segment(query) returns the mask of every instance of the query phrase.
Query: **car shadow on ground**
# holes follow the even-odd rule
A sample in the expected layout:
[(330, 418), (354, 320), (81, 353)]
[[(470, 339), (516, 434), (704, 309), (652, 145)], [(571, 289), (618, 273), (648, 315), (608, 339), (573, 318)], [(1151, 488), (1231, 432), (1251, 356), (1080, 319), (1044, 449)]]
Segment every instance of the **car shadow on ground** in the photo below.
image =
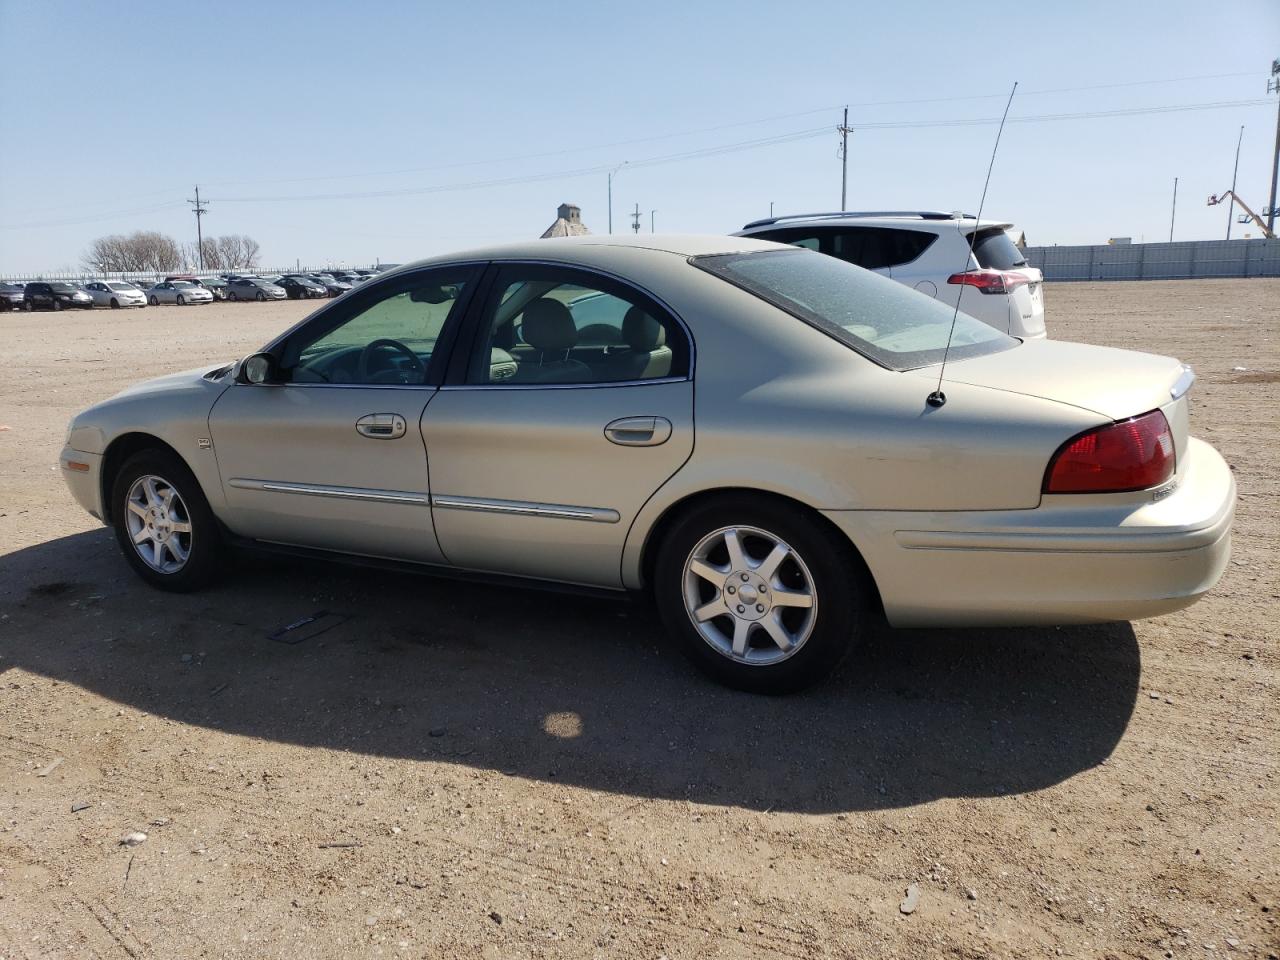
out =
[[(131, 575), (108, 532), (96, 529), (0, 556), (0, 672), (16, 667), (78, 686), (137, 710), (225, 733), (378, 756), (447, 762), (643, 797), (675, 798), (754, 809), (827, 812), (903, 807), (941, 797), (980, 797), (1045, 788), (1090, 768), (1109, 756), (1127, 726), (1139, 688), (1140, 651), (1131, 625), (992, 630), (876, 631), (833, 682), (803, 694), (773, 699), (730, 691), (703, 679), (667, 640), (649, 606), (287, 559), (236, 555), (222, 584), (198, 594), (172, 595), (150, 589)], [(294, 645), (268, 638), (281, 627), (323, 610), (346, 620)]]

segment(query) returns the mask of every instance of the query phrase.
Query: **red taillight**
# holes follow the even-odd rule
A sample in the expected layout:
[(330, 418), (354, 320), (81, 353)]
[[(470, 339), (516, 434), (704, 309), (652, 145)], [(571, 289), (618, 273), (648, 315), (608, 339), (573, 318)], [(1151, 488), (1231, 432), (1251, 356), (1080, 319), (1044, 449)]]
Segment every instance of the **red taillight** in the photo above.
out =
[(1155, 410), (1143, 415), (1090, 430), (1071, 439), (1059, 449), (1050, 461), (1043, 484), (1043, 493), (1101, 493), (1134, 491), (1157, 486), (1173, 476), (1176, 465), (1174, 443), (1168, 422), (1161, 410)]
[(948, 283), (973, 286), (985, 294), (1005, 294), (1031, 282), (1030, 278), (1018, 272), (1005, 272), (990, 270), (974, 270), (953, 274), (948, 279)]

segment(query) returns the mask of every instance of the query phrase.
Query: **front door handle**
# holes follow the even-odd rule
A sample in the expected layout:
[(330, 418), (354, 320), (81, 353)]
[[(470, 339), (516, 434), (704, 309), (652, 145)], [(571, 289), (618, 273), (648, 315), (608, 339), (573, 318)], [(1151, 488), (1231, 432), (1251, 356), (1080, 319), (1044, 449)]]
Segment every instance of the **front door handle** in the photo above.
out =
[(647, 416), (649, 417), (631, 417), (614, 420), (605, 426), (604, 434), (607, 439), (615, 444), (631, 446), (655, 446), (666, 442), (672, 434), (672, 423), (664, 417)]
[(390, 413), (378, 413), (364, 416), (356, 421), (355, 426), (357, 432), (366, 437), (377, 439), (398, 439), (406, 434), (406, 421), (401, 415)]

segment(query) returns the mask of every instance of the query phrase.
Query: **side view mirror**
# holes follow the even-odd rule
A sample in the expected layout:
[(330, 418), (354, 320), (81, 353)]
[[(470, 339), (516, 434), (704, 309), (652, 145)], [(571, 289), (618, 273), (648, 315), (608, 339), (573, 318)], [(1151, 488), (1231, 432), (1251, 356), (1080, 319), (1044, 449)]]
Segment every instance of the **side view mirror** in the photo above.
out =
[(246, 358), (241, 362), (237, 377), (237, 381), (244, 384), (270, 384), (282, 382), (279, 367), (275, 357), (268, 353), (257, 353)]

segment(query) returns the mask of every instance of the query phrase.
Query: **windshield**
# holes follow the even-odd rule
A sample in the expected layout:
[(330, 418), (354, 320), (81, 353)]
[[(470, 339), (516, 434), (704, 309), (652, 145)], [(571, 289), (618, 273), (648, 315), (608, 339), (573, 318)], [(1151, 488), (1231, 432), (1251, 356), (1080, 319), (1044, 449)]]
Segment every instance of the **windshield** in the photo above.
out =
[(192, 282), (186, 281), (173, 281), (172, 284), (175, 288), (189, 288), (196, 286)]
[(950, 358), (959, 359), (1002, 351), (1020, 342), (953, 308), (890, 279), (838, 259), (801, 249), (696, 257), (690, 262), (784, 310), (884, 366), (899, 371), (940, 363), (954, 322)]
[(137, 289), (130, 284), (121, 282), (114, 282), (106, 284), (111, 290), (121, 292), (128, 292), (133, 291)]

